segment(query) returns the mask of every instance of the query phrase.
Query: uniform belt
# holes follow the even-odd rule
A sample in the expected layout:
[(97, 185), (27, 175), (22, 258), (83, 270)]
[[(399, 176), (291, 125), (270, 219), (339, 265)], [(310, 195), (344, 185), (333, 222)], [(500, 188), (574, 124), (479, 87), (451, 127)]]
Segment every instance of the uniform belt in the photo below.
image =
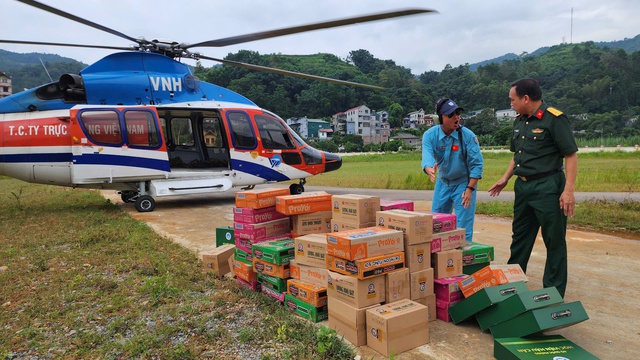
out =
[(552, 175), (561, 171), (562, 170), (557, 169), (555, 170), (549, 171), (532, 175), (528, 176), (518, 176), (521, 180), (527, 182), (527, 181), (531, 181), (543, 178)]

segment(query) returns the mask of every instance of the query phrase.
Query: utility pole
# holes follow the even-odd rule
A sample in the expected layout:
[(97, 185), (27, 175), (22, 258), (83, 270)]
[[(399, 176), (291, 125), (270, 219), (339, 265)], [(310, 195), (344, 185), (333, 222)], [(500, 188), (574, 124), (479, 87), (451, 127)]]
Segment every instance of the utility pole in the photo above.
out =
[(573, 26), (573, 6), (571, 9), (571, 21), (570, 38), (570, 44), (572, 44), (572, 40)]

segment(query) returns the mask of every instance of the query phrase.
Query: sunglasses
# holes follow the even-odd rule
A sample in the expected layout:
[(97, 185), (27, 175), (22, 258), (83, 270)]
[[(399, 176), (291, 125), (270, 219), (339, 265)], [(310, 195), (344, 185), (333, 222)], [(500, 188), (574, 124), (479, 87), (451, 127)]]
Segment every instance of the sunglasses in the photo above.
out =
[(460, 116), (462, 112), (462, 111), (458, 109), (456, 110), (452, 113), (449, 115), (445, 115), (448, 116), (450, 118), (454, 117), (456, 115)]

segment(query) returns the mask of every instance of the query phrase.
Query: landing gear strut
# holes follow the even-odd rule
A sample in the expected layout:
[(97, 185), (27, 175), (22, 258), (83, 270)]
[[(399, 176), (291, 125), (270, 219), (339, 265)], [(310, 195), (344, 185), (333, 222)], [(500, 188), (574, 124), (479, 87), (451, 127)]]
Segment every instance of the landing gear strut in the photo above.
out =
[(291, 184), (289, 188), (290, 190), (290, 194), (295, 195), (300, 194), (304, 192), (304, 186), (306, 183), (306, 179), (302, 178), (299, 183), (300, 184)]

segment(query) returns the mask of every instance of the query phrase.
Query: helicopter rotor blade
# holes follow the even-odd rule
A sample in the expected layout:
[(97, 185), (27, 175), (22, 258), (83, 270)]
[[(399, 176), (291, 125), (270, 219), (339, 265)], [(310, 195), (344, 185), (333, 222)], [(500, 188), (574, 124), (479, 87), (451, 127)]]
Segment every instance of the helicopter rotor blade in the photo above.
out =
[(85, 48), (112, 49), (110, 50), (132, 50), (132, 47), (122, 47), (99, 45), (90, 45), (80, 44), (62, 43), (46, 42), (30, 41), (26, 41), (6, 40), (0, 39), (0, 43), (17, 44), (35, 45), (56, 46), (76, 47)]
[(380, 20), (424, 13), (437, 12), (436, 10), (426, 9), (406, 9), (388, 12), (384, 12), (368, 15), (346, 18), (291, 27), (249, 34), (230, 37), (222, 39), (206, 41), (193, 44), (184, 45), (185, 49), (196, 47), (220, 47), (248, 42), (298, 33), (316, 30), (336, 27)]
[(254, 70), (265, 72), (269, 72), (278, 74), (298, 77), (307, 79), (316, 80), (351, 86), (361, 87), (374, 90), (388, 90), (385, 88), (373, 85), (366, 84), (342, 80), (308, 74), (290, 71), (274, 68), (257, 65), (234, 61), (221, 59), (200, 55), (197, 56), (200, 58), (219, 62), (223, 64)]
[(57, 15), (68, 19), (77, 22), (114, 35), (131, 41), (136, 43), (141, 44), (141, 40), (132, 37), (117, 31), (82, 18), (52, 7), (33, 0), (16, 0), (23, 3)]

